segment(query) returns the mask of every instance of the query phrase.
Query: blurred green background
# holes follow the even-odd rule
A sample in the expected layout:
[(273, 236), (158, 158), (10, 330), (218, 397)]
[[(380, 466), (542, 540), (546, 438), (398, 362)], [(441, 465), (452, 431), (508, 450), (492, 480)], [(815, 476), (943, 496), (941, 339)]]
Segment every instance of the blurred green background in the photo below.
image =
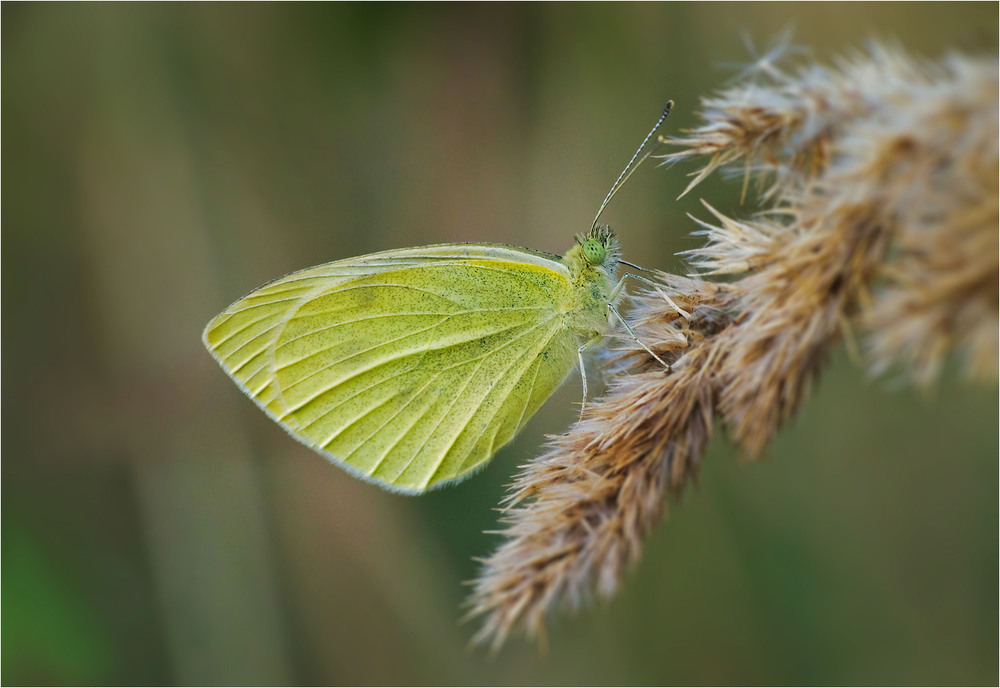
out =
[[(475, 557), (492, 551), (496, 504), (516, 465), (537, 454), (545, 433), (559, 433), (572, 421), (580, 383), (569, 383), (490, 468), (465, 484), (420, 498), (398, 497), (352, 479), (292, 440), (246, 400), (201, 347), (200, 332), (209, 319), (246, 291), (294, 269), (392, 247), (456, 241), (496, 241), (561, 253), (589, 223), (602, 197), (669, 97), (677, 102), (667, 133), (695, 124), (698, 99), (728, 80), (750, 56), (743, 37), (764, 48), (785, 28), (822, 60), (881, 36), (929, 58), (953, 49), (997, 53), (997, 3), (467, 5), (3, 4), (3, 341), (2, 620), (3, 683), (360, 684), (995, 684), (998, 677), (998, 391), (947, 380), (925, 395), (891, 379), (873, 380), (839, 354), (809, 404), (760, 462), (742, 466), (725, 438), (717, 438), (698, 482), (649, 541), (643, 560), (615, 601), (552, 623), (548, 654), (518, 638), (493, 660), (465, 646), (475, 626), (457, 623)], [(698, 197), (736, 214), (739, 184), (713, 181), (676, 203), (690, 169), (646, 165), (606, 210), (632, 261), (682, 271), (675, 253), (696, 245), (687, 211), (704, 215)]]

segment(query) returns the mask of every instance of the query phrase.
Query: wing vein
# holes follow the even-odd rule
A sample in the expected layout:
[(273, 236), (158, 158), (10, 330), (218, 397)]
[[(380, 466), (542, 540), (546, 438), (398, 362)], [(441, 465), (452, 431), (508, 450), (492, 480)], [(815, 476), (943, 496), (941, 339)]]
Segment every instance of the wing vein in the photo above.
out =
[[(404, 339), (432, 330), (445, 322), (444, 320), (421, 330), (410, 333), (351, 354), (322, 368), (316, 370), (288, 385), (281, 385), (283, 396), (285, 392), (317, 375), (321, 374), (331, 367), (343, 364), (353, 358), (374, 352), (381, 348), (394, 344)], [(522, 326), (519, 324), (488, 332), (475, 334), (466, 339), (459, 339), (439, 347), (424, 347), (419, 351), (419, 355), (424, 356), (431, 352), (464, 345), (487, 336), (496, 336)], [(349, 375), (336, 384), (343, 384), (378, 367), (417, 355), (417, 351), (404, 351), (380, 360), (367, 367), (351, 371)], [(295, 407), (289, 408), (288, 413), (296, 412), (327, 392), (330, 388), (322, 388), (310, 397), (300, 401)], [(322, 350), (296, 360), (285, 363), (275, 371), (278, 372), (313, 357), (323, 354)], [(479, 357), (489, 356), (492, 352), (487, 352)], [(461, 365), (474, 358), (454, 364)]]
[[(453, 436), (446, 450), (442, 452), (440, 460), (435, 469), (427, 479), (426, 484), (430, 483), (439, 472), (444, 463), (444, 459), (451, 451), (468, 422), (481, 408), (489, 392), (481, 398), (464, 423), (458, 428), (458, 432)], [(501, 348), (509, 346), (541, 327), (547, 323), (540, 323), (533, 328), (504, 344)], [(490, 423), (486, 423), (483, 430), (477, 437), (477, 441), (483, 434), (503, 406), (503, 401), (495, 405), (496, 411), (490, 416)], [(514, 358), (510, 365), (504, 369), (502, 377), (521, 361), (527, 359), (528, 355)], [(550, 335), (541, 346), (535, 349), (536, 354), (546, 346), (558, 332), (558, 328), (552, 328)], [(460, 474), (472, 452), (465, 456), (456, 474)], [(517, 386), (513, 384), (504, 399), (507, 399)], [(472, 443), (473, 449), (476, 443)]]

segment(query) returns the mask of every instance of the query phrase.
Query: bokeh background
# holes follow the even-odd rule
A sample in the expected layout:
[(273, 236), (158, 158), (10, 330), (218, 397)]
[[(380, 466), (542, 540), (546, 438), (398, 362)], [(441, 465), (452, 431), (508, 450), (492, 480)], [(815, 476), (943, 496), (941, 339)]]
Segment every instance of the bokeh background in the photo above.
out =
[[(569, 383), (485, 472), (461, 485), (417, 499), (393, 495), (350, 478), (292, 440), (242, 396), (201, 347), (200, 332), (209, 319), (244, 292), (296, 268), (393, 247), (456, 241), (495, 241), (561, 253), (590, 222), (602, 197), (669, 97), (678, 103), (666, 132), (695, 124), (697, 103), (786, 30), (817, 59), (828, 59), (880, 37), (931, 59), (951, 50), (997, 54), (997, 3), (449, 5), (257, 4), (4, 4), (2, 9), (3, 249), (2, 665), (4, 683), (139, 684), (995, 684), (998, 677), (998, 389), (966, 385), (949, 372), (935, 389), (920, 394), (894, 378), (872, 380), (841, 352), (803, 412), (760, 461), (744, 465), (722, 435), (715, 441), (697, 486), (671, 509), (618, 598), (572, 618), (554, 618), (547, 653), (516, 639), (495, 660), (466, 646), (475, 625), (457, 623), (474, 560), (496, 545), (494, 508), (516, 466), (537, 454), (545, 433), (559, 433), (573, 418), (580, 383)], [(645, 165), (616, 198), (603, 217), (618, 229), (628, 258), (647, 266), (682, 271), (676, 252), (696, 246), (687, 212), (701, 213), (698, 197), (736, 214), (739, 184), (714, 180), (677, 203), (688, 169)]]

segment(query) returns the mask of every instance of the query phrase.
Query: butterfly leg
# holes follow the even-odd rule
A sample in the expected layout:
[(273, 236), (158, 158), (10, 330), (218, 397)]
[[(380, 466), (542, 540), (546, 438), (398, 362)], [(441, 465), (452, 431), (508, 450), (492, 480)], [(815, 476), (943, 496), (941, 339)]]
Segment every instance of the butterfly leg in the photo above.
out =
[(584, 350), (603, 339), (602, 335), (591, 339), (578, 348), (578, 361), (582, 383), (583, 396), (580, 415), (581, 421), (584, 414), (588, 393), (587, 379), (583, 354)]
[(630, 277), (639, 280), (656, 287), (657, 285), (652, 281), (632, 273), (625, 273), (612, 291), (609, 301), (608, 306), (610, 310), (622, 324), (635, 342), (639, 344), (642, 348), (665, 367), (669, 371), (671, 366), (664, 361), (648, 347), (645, 343), (641, 341), (613, 304), (619, 297), (624, 287), (626, 279)]
[(587, 379), (583, 356), (583, 351), (589, 344), (589, 342), (578, 348), (578, 360), (582, 383), (582, 398), (580, 414), (580, 420), (583, 419), (587, 397)]
[[(654, 281), (633, 273), (625, 273), (613, 291), (611, 300), (612, 304), (616, 300), (623, 286), (626, 278), (632, 278), (645, 283), (653, 288), (665, 301), (677, 313), (686, 319), (691, 318), (690, 313), (682, 309), (662, 290), (661, 285)], [(622, 262), (642, 270), (646, 270), (625, 261)]]
[(632, 329), (612, 303), (609, 303), (608, 306), (611, 311), (624, 326), (633, 340), (637, 343), (656, 360), (663, 365), (667, 371), (671, 371), (671, 366), (663, 360), (639, 339)]

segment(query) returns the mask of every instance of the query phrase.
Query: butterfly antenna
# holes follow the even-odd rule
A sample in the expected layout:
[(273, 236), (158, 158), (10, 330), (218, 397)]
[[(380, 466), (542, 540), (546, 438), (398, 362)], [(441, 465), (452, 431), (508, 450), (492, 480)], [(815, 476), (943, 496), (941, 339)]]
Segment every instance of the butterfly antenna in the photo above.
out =
[(670, 99), (666, 104), (658, 120), (638, 148), (611, 188), (596, 214), (593, 225), (596, 224), (606, 206), (616, 193), (639, 166), (652, 154), (659, 142), (655, 141), (647, 150), (647, 145), (654, 134), (669, 115), (674, 104)]

